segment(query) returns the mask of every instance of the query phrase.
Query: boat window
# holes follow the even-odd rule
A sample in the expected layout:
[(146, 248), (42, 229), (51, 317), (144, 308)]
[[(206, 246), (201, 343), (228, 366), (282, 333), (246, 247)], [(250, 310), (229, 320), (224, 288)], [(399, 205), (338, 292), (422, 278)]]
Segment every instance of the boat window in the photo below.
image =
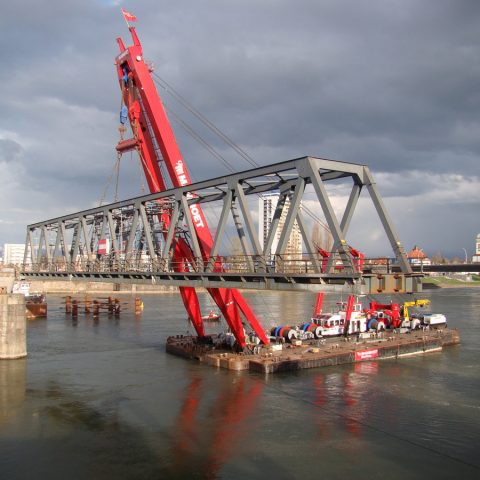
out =
[(340, 325), (339, 324), (339, 320), (336, 320), (335, 323), (336, 326)]

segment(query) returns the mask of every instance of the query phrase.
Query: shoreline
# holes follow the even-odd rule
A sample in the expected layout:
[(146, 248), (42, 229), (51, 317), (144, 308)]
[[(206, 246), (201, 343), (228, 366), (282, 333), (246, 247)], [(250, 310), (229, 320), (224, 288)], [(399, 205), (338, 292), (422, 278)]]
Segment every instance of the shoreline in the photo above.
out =
[(424, 290), (442, 289), (461, 288), (480, 288), (480, 282), (478, 281), (467, 282), (463, 282), (459, 280), (455, 280), (447, 279), (443, 281), (432, 281), (431, 277), (426, 281), (422, 281), (422, 286)]

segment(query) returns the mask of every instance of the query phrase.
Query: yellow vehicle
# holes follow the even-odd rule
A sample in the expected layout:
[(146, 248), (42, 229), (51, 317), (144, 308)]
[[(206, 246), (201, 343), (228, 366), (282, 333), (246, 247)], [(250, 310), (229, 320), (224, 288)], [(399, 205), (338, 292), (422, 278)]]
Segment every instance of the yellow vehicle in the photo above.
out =
[(424, 307), (430, 304), (430, 300), (426, 299), (418, 299), (414, 301), (405, 302), (401, 307), (401, 316), (402, 316), (404, 320), (410, 320), (408, 309), (410, 307)]

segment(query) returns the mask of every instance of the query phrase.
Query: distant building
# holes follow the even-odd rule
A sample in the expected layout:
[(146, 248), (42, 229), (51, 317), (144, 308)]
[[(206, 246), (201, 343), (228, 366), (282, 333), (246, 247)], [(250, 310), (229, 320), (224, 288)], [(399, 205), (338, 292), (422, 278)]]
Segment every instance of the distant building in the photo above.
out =
[[(264, 194), (259, 197), (259, 238), (262, 251), (267, 241), (268, 236), (275, 211), (280, 196), (277, 192), (272, 194)], [(302, 254), (302, 238), (299, 226), (295, 220), (285, 252), (286, 256), (291, 258), (300, 259)], [(278, 244), (286, 219), (286, 213), (289, 207), (289, 201), (287, 198), (272, 244), (270, 252), (266, 252), (267, 254), (274, 255), (276, 251)]]
[(411, 265), (431, 265), (431, 261), (423, 251), (422, 249), (417, 246), (414, 246), (414, 247), (407, 255), (408, 260)]
[(18, 265), (23, 264), (25, 247), (25, 244), (12, 244), (6, 243), (3, 250), (4, 254), (4, 265)]
[(480, 263), (480, 232), (478, 235), (477, 233), (476, 241), (475, 254), (472, 258), (472, 263)]

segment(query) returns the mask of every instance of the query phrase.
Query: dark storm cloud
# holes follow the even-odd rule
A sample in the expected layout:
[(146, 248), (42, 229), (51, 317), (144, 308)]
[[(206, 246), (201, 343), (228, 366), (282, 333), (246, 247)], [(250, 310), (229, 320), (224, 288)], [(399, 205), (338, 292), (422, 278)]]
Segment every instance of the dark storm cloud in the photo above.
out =
[[(129, 35), (119, 11), (120, 4), (138, 16), (137, 28), (148, 60), (153, 60), (157, 73), (171, 84), (260, 163), (270, 163), (307, 154), (369, 164), (375, 173), (385, 173), (383, 194), (398, 202), (423, 201), (422, 211), (429, 212), (429, 224), (442, 223), (438, 202), (449, 200), (431, 194), (437, 190), (470, 188), (479, 183), (480, 125), (478, 114), (480, 103), (480, 50), (478, 38), (480, 2), (463, 0), (371, 0), (259, 1), (179, 0), (175, 2), (139, 1), (24, 0), (3, 5), (0, 21), (2, 40), (0, 79), (2, 86), (0, 128), (0, 159), (16, 159), (15, 179), (30, 193), (11, 191), (11, 204), (25, 202), (14, 197), (22, 195), (45, 203), (37, 218), (22, 218), (25, 223), (71, 210), (89, 207), (100, 197), (115, 162), (114, 146), (118, 138), (117, 120), (120, 98), (113, 62), (118, 50), (115, 39), (119, 34), (130, 44)], [(180, 144), (196, 180), (218, 174), (218, 165), (174, 123)], [(465, 245), (480, 228), (473, 212), (460, 236)], [(240, 169), (248, 168), (207, 133), (200, 132)], [(138, 165), (126, 158), (124, 172), (138, 178)], [(0, 230), (0, 241), (7, 241), (6, 232)], [(167, 106), (178, 108), (166, 95)], [(410, 219), (411, 230), (421, 226)]]
[[(455, 159), (461, 156), (468, 172), (476, 166), (468, 154), (479, 152), (478, 125), (475, 114), (479, 101), (476, 80), (478, 76), (478, 43), (476, 37), (477, 4), (468, 2), (434, 2), (395, 2), (300, 2), (295, 9), (287, 2), (262, 2), (261, 6), (246, 3), (207, 2), (209, 15), (193, 10), (181, 22), (190, 26), (178, 37), (178, 23), (162, 20), (166, 29), (160, 34), (159, 57), (165, 57), (169, 44), (166, 36), (177, 35), (174, 51), (178, 66), (158, 69), (162, 76), (171, 75), (169, 79), (204, 111), (251, 151), (268, 144), (283, 148), (287, 156), (310, 153), (372, 164), (373, 168), (392, 171), (417, 167), (439, 171), (451, 171), (457, 168)], [(437, 159), (438, 152), (449, 153), (448, 158)], [(193, 12), (200, 17), (193, 23)], [(163, 14), (159, 12), (157, 18), (160, 23)], [(267, 158), (271, 162), (283, 158)]]

